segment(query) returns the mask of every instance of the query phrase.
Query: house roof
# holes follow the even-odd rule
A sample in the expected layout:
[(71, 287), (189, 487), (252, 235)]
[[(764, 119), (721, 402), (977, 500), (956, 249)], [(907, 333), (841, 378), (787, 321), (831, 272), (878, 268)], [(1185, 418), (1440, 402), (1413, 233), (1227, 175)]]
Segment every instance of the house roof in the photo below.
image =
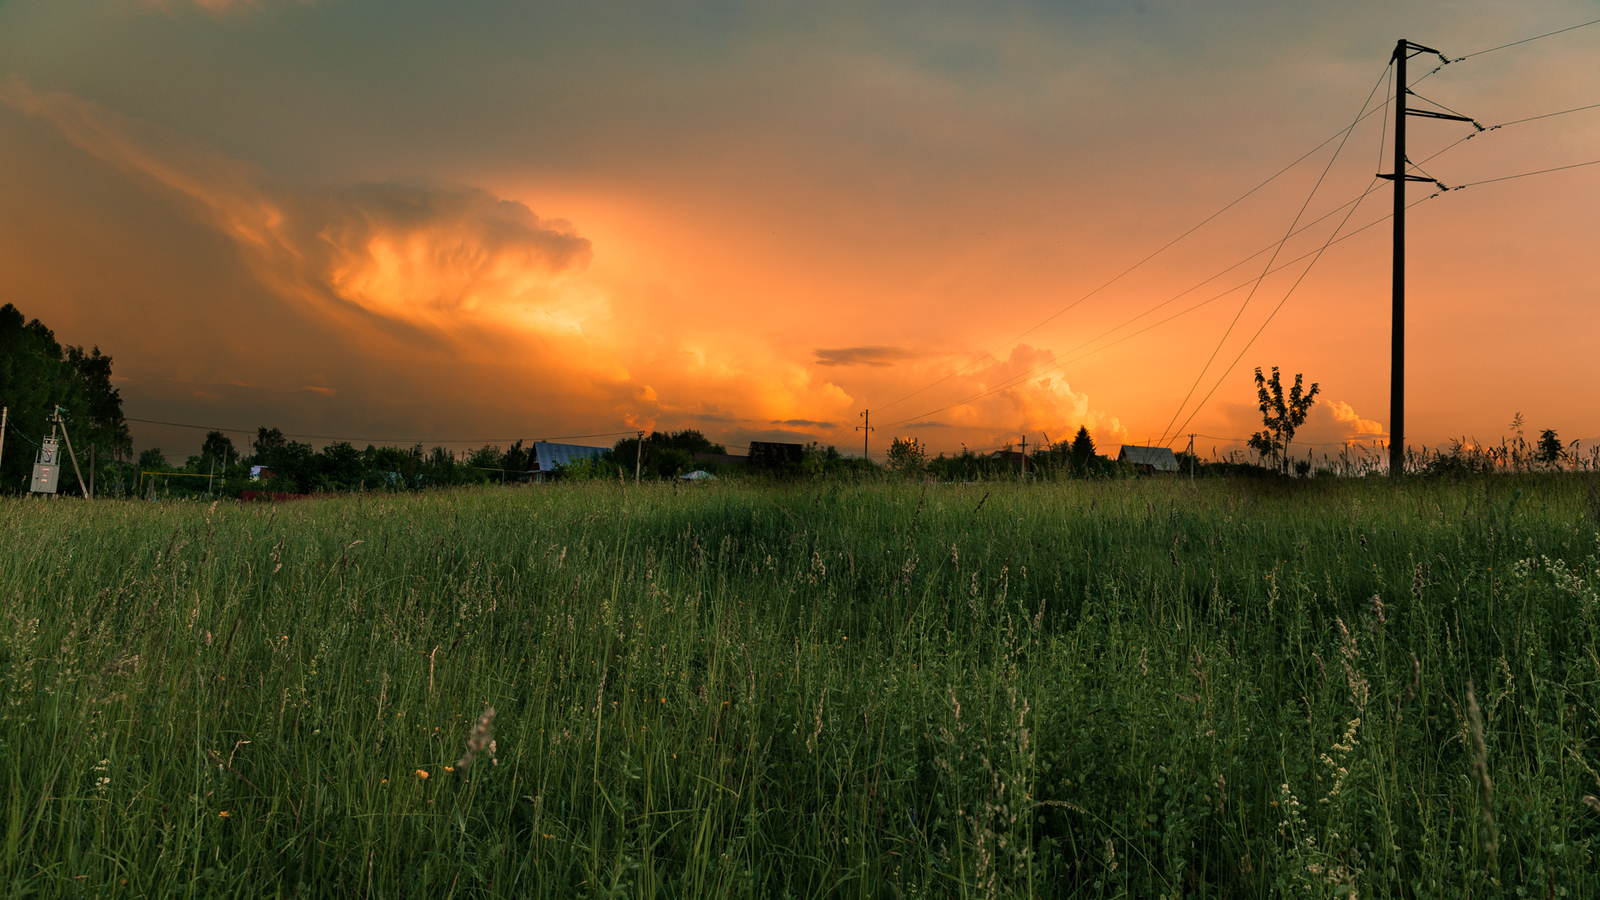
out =
[(549, 473), (557, 466), (566, 464), (576, 459), (596, 457), (608, 451), (608, 448), (553, 443), (540, 441), (533, 444), (534, 456), (528, 471)]
[(1117, 459), (1133, 462), (1138, 465), (1148, 465), (1159, 471), (1178, 471), (1179, 467), (1175, 455), (1171, 449), (1164, 447), (1150, 447), (1131, 445), (1122, 445)]

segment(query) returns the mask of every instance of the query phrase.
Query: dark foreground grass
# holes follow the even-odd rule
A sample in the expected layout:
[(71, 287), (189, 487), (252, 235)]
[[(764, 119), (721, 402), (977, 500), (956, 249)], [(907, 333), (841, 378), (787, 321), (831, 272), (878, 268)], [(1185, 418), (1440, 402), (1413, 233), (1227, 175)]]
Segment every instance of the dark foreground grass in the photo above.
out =
[[(1600, 672), (1593, 478), (1553, 476), (1465, 484), (1130, 482), (1023, 485), (550, 487), (324, 501), (284, 506), (11, 502), (0, 505), (0, 776), (7, 784), (0, 877), (9, 896), (154, 897), (979, 897), (1600, 896), (1597, 862)], [(474, 724), (492, 707), (493, 746), (458, 766)]]

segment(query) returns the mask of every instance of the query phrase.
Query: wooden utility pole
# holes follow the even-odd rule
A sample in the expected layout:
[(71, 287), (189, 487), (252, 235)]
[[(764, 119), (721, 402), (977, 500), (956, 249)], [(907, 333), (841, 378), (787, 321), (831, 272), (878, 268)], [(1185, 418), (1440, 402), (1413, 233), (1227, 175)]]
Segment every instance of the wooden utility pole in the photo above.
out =
[(1188, 435), (1189, 438), (1188, 447), (1186, 451), (1190, 459), (1191, 467), (1191, 480), (1193, 482), (1195, 475), (1194, 439), (1197, 435), (1192, 433)]
[(78, 480), (79, 486), (85, 500), (89, 500), (90, 496), (77, 462), (64, 421), (60, 415), (61, 407), (57, 406), (54, 412), (54, 422), (61, 426), (62, 435), (66, 442), (69, 453), (69, 457), (72, 462), (74, 472)]
[(863, 432), (864, 448), (864, 456), (870, 461), (870, 433), (874, 430), (870, 425), (870, 410), (863, 410), (861, 415), (864, 421), (862, 425), (856, 426), (856, 430)]
[(1024, 479), (1027, 475), (1026, 434), (1024, 433), (1021, 439), (1021, 473)]
[(1431, 48), (1400, 38), (1393, 52), (1392, 62), (1395, 67), (1395, 120), (1394, 173), (1377, 176), (1394, 181), (1393, 220), (1392, 317), (1391, 333), (1390, 476), (1398, 478), (1404, 474), (1405, 454), (1405, 419), (1404, 396), (1405, 364), (1405, 184), (1410, 181), (1437, 183), (1432, 178), (1407, 174), (1409, 161), (1406, 155), (1406, 120), (1409, 115), (1466, 122), (1483, 129), (1469, 117), (1408, 108), (1407, 98), (1411, 93), (1407, 85), (1407, 59), (1417, 53), (1443, 54)]
[(0, 409), (0, 463), (3, 463), (3, 453), (6, 424), (8, 420), (8, 407), (4, 407)]
[(640, 482), (642, 463), (642, 451), (644, 435), (644, 431), (637, 431), (637, 438), (636, 467), (636, 486)]

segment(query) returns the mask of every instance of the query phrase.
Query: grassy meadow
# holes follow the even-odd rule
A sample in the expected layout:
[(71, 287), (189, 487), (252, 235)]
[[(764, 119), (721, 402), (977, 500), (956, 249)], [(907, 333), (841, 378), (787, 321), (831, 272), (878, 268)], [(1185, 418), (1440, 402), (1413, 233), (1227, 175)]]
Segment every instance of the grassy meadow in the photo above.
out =
[(1023, 484), (585, 484), (367, 496), (279, 505), (4, 500), (0, 505), (0, 776), (7, 784), (0, 875), (7, 896), (78, 897), (1600, 897), (1600, 576), (1596, 576), (1600, 475), (1497, 476), (1463, 482), (1127, 480)]

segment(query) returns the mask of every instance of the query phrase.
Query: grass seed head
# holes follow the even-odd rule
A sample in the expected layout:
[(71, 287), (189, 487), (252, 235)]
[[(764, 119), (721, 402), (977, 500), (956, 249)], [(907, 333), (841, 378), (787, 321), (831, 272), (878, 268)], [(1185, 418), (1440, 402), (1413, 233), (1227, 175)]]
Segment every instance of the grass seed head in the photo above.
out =
[(489, 707), (477, 720), (467, 740), (465, 754), (456, 764), (457, 768), (465, 770), (470, 766), (477, 754), (488, 750), (494, 756), (492, 726), (495, 715), (495, 708)]

